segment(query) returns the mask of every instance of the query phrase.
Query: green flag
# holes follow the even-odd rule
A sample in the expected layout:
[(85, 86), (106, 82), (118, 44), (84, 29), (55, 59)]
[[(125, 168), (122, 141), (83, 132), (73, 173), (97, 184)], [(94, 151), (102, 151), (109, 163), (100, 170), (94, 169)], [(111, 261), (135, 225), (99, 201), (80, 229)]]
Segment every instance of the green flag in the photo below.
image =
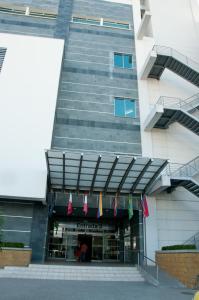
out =
[(128, 209), (129, 219), (130, 221), (133, 216), (133, 200), (131, 195), (129, 195), (128, 202)]

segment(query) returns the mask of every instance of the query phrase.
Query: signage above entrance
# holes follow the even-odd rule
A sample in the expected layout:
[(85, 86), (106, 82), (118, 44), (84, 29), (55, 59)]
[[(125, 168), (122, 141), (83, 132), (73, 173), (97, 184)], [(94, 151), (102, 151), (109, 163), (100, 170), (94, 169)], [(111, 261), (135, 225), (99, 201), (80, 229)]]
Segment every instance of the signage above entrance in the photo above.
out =
[(115, 226), (110, 224), (97, 223), (89, 222), (68, 222), (64, 223), (61, 223), (58, 225), (64, 229), (64, 231), (82, 231), (89, 232), (93, 231), (97, 232), (102, 231), (110, 231), (115, 230)]

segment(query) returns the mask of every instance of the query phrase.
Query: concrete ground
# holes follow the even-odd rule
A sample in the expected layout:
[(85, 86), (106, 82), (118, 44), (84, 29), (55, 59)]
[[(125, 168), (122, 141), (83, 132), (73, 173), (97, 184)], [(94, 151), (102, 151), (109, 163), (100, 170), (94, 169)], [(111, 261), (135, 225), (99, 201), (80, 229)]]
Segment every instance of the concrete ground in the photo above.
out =
[(2, 278), (0, 281), (0, 300), (146, 300), (192, 300), (195, 291), (187, 289), (174, 281), (167, 280), (165, 281), (157, 287), (155, 287), (147, 283), (115, 282), (70, 281), (44, 280), (22, 279), (6, 279)]

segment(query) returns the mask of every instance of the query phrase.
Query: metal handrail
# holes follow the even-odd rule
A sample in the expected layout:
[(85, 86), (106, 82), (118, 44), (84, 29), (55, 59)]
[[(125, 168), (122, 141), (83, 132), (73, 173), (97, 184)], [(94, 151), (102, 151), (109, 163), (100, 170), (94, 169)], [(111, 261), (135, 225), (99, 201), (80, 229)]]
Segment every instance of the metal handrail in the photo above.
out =
[(199, 64), (195, 61), (187, 56), (172, 48), (167, 46), (155, 45), (153, 46), (153, 50), (157, 52), (158, 54), (162, 55), (171, 56), (180, 62), (199, 72)]
[(199, 95), (198, 93), (190, 97), (185, 99), (184, 102), (186, 104), (182, 105), (181, 109), (182, 108), (184, 110), (185, 110), (190, 113), (197, 112), (195, 111), (199, 112)]
[(167, 166), (163, 171), (161, 174), (162, 175), (166, 175), (170, 177), (192, 177), (199, 173), (199, 157), (197, 157), (194, 159), (187, 164), (169, 163)]
[(163, 96), (160, 97), (156, 103), (157, 105), (161, 105), (165, 108), (183, 110), (189, 113), (197, 112), (199, 115), (199, 108), (198, 110), (199, 104), (199, 96), (198, 94), (197, 98), (193, 96), (190, 98), (183, 100), (179, 98)]
[(184, 245), (188, 244), (193, 243), (196, 245), (196, 244), (199, 240), (199, 232), (198, 232), (192, 236), (183, 243)]
[[(11, 14), (22, 15), (34, 17), (40, 17), (45, 18), (54, 19), (57, 17), (57, 13), (53, 12), (46, 11), (37, 9), (35, 9), (31, 7), (12, 6), (4, 4), (5, 5), (0, 4), (0, 13), (6, 13)], [(28, 7), (29, 11), (28, 15), (26, 12)]]
[[(159, 267), (156, 261), (155, 261), (150, 258), (139, 252), (138, 253), (138, 269), (145, 272), (145, 273), (151, 277), (152, 277), (155, 282), (156, 286), (159, 282)], [(148, 262), (152, 262), (155, 266), (155, 274), (151, 272), (150, 265), (149, 266)]]

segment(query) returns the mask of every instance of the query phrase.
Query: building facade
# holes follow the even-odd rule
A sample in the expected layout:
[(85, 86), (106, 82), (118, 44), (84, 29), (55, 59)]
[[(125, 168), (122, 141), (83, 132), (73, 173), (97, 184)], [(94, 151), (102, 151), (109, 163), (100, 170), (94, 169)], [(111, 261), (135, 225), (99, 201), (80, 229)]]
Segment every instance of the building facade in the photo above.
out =
[[(0, 131), (2, 143), (0, 159), (2, 167), (0, 171), (0, 214), (4, 222), (2, 229), (3, 241), (20, 242), (33, 250), (32, 261), (43, 262), (47, 259), (75, 260), (77, 247), (84, 242), (88, 247), (88, 260), (105, 261), (137, 262), (138, 252), (154, 259), (154, 252), (163, 246), (184, 242), (198, 232), (199, 212), (197, 191), (198, 159), (198, 122), (197, 118), (199, 75), (198, 64), (191, 60), (199, 60), (197, 49), (198, 28), (197, 1), (179, 0), (174, 6), (168, 0), (163, 10), (157, 0), (143, 1), (101, 1), (61, 0), (44, 3), (40, 1), (3, 1), (0, 6), (0, 81), (2, 114)], [(144, 219), (140, 197), (147, 193), (149, 217)], [(103, 216), (96, 218), (102, 192)], [(72, 214), (66, 214), (70, 197), (74, 206)], [(176, 18), (183, 29), (187, 39), (180, 37), (180, 30), (176, 23)], [(86, 198), (88, 206), (88, 214), (81, 211)], [(178, 11), (180, 6), (186, 13), (186, 20)], [(172, 37), (169, 30), (173, 31)]]

